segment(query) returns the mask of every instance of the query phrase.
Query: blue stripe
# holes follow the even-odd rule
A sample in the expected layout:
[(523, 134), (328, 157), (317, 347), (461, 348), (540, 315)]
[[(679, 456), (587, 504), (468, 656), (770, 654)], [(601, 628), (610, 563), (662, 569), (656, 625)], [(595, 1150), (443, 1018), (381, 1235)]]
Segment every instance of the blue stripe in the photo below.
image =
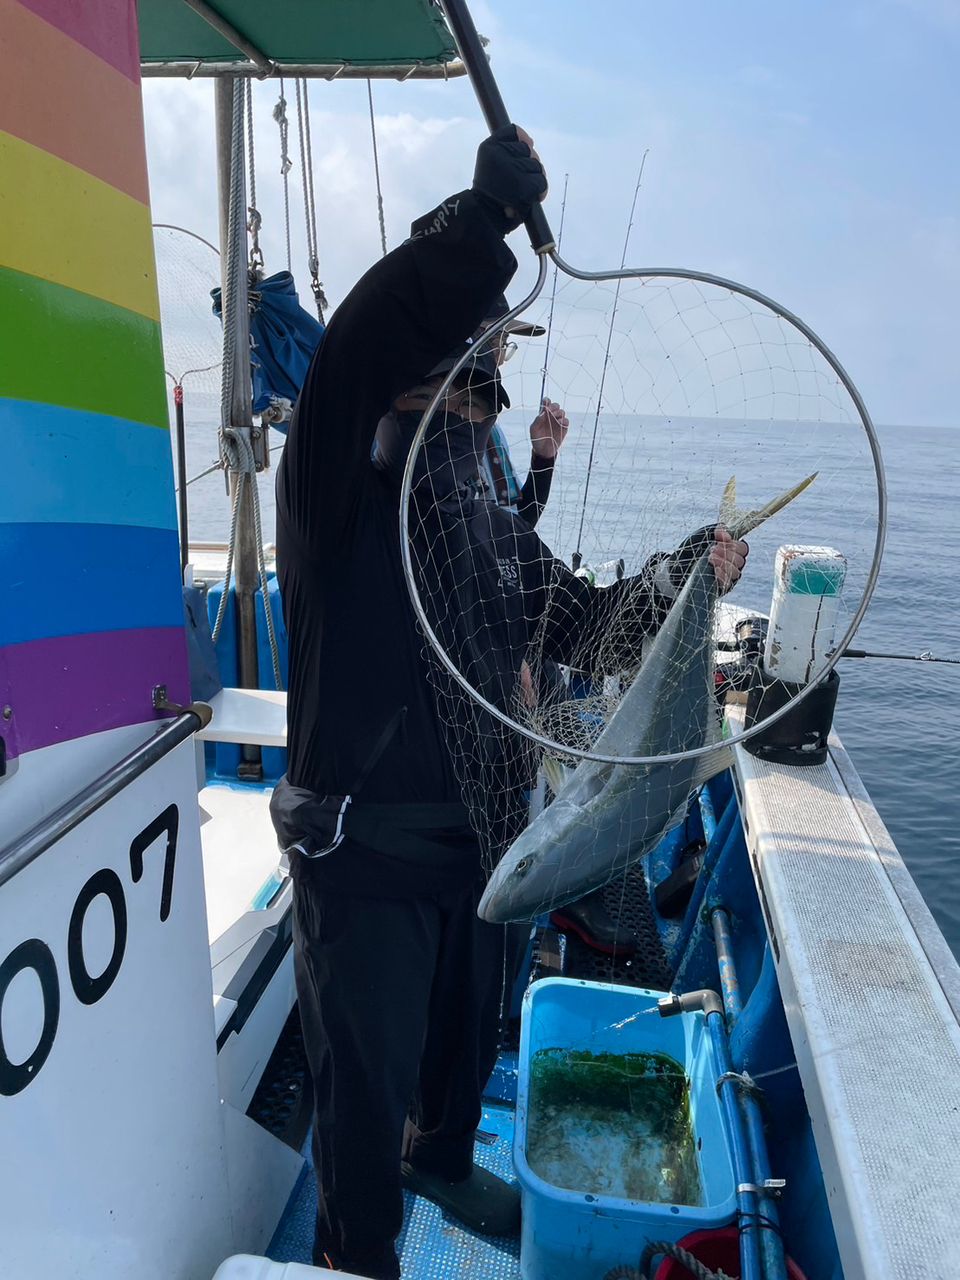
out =
[(177, 533), (169, 530), (85, 524), (0, 524), (0, 560), (8, 583), (0, 616), (0, 646), (47, 638), (109, 631), (184, 625)]
[(8, 468), (12, 459), (12, 482), (5, 486), (1, 510), (3, 520), (26, 522), (56, 521), (66, 523), (142, 526), (176, 530), (176, 512), (172, 472), (171, 435), (166, 430), (110, 416), (27, 401), (0, 399), (0, 435)]

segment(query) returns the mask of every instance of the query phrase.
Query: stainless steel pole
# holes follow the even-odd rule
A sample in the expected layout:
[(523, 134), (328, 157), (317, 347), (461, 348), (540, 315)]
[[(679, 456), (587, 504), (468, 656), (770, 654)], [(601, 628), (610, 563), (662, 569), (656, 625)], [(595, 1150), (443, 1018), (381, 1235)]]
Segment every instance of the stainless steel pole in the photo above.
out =
[[(235, 203), (231, 216), (235, 95), (244, 89), (236, 77), (224, 77), (216, 80), (215, 91), (224, 340), (224, 364), (232, 362), (231, 401), (220, 406), (222, 427), (246, 433), (252, 445), (252, 399), (249, 358), (250, 343), (246, 229), (246, 197)], [(237, 540), (234, 559), (238, 633), (238, 677), (240, 688), (257, 688), (259, 684), (256, 625), (256, 598), (259, 582), (251, 487), (256, 479), (252, 475), (243, 488), (237, 523)], [(249, 744), (242, 746), (242, 758), (238, 773), (241, 778), (258, 779), (262, 777), (260, 748)], [(231, 499), (240, 480), (238, 472), (229, 473)], [(234, 299), (227, 298), (228, 281), (233, 285)], [(243, 157), (236, 158), (242, 169)]]

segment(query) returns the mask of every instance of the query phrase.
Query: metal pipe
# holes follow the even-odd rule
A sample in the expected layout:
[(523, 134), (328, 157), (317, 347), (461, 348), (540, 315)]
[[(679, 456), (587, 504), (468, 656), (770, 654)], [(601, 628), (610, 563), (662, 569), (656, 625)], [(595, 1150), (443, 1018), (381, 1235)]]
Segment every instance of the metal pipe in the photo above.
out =
[[(478, 101), (491, 133), (510, 124), (511, 121), (474, 23), (464, 0), (439, 0), (474, 88)], [(525, 221), (532, 248), (540, 255), (554, 250), (555, 241), (541, 203), (535, 203)]]
[(718, 908), (712, 912), (712, 923), (717, 953), (719, 973), (728, 1030), (732, 1030), (742, 1011), (743, 1004), (732, 953), (732, 941), (729, 917), (724, 909)]
[(716, 812), (712, 796), (708, 788), (705, 784), (700, 790), (698, 796), (698, 801), (705, 843), (709, 844), (714, 836), (717, 825)]
[(703, 860), (694, 885), (690, 901), (687, 906), (675, 952), (678, 959), (677, 978), (681, 977), (684, 960), (699, 919), (704, 897), (718, 863), (728, 849), (740, 836), (738, 820), (739, 809), (735, 795), (731, 794), (703, 856)]
[(176, 429), (176, 450), (175, 454), (177, 474), (177, 492), (180, 544), (181, 580), (185, 579), (187, 565), (189, 557), (189, 540), (186, 459), (183, 398), (183, 383), (177, 383), (174, 388), (174, 398)]
[[(779, 1228), (778, 1206), (772, 1191), (772, 1175), (760, 1106), (756, 1096), (741, 1085), (738, 1090), (739, 1104), (743, 1115), (760, 1213), (772, 1226), (759, 1222), (760, 1244), (765, 1280), (786, 1280), (786, 1264)], [(729, 915), (724, 908), (718, 907), (711, 912), (728, 1030), (732, 1028), (744, 1008), (732, 949), (732, 933)]]
[(164, 724), (160, 731), (115, 764), (92, 783), (77, 793), (0, 851), (0, 885), (4, 884), (69, 833), (158, 761), (203, 726), (203, 720), (198, 711), (184, 710), (180, 715)]
[(758, 1237), (757, 1202), (748, 1137), (739, 1105), (723, 1013), (723, 1002), (717, 993), (707, 988), (682, 994), (672, 993), (658, 1002), (658, 1009), (663, 1018), (684, 1012), (703, 1012), (719, 1070), (718, 1091), (724, 1113), (734, 1168), (740, 1234), (741, 1280), (763, 1280)]
[[(221, 404), (221, 426), (252, 434), (252, 396), (249, 361), (250, 345), (245, 200), (231, 200), (234, 166), (243, 164), (242, 154), (234, 156), (234, 119), (235, 95), (243, 89), (237, 81), (225, 78), (217, 81), (215, 93), (221, 253), (222, 311), (224, 330), (224, 365), (232, 368), (230, 404)], [(234, 562), (238, 634), (238, 686), (254, 689), (259, 687), (256, 617), (256, 593), (260, 586), (251, 487), (257, 481), (252, 474), (241, 491)], [(262, 778), (261, 751), (257, 745), (243, 744), (240, 776), (252, 779)], [(229, 473), (231, 499), (241, 479), (239, 472)], [(229, 297), (229, 284), (236, 291)]]
[(241, 32), (204, 0), (182, 0), (185, 4), (195, 12), (213, 29), (249, 59), (265, 77), (273, 73), (274, 63)]
[(205, 62), (199, 61), (141, 62), (141, 77), (146, 78), (244, 78), (275, 79), (281, 76), (304, 79), (322, 79), (328, 81), (337, 79), (444, 80), (463, 77), (468, 70), (459, 58), (448, 62), (396, 64), (373, 66), (346, 63), (304, 64), (285, 62), (270, 62), (270, 71), (263, 71), (251, 62)]

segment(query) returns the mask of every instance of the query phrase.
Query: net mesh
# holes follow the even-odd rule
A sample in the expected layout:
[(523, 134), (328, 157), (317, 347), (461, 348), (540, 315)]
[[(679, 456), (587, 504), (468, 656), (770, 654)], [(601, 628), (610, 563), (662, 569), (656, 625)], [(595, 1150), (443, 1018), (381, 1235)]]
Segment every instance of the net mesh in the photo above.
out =
[(154, 235), (165, 371), (173, 384), (185, 384), (192, 390), (206, 394), (219, 392), (223, 337), (220, 322), (212, 312), (211, 291), (220, 287), (220, 257), (214, 247), (190, 231), (176, 227), (154, 225)]
[[(730, 659), (736, 619), (769, 612), (779, 546), (807, 547), (805, 594), (823, 616), (801, 683), (815, 681), (865, 594), (878, 536), (878, 486), (868, 430), (850, 393), (825, 355), (788, 317), (722, 284), (663, 276), (596, 283), (561, 277), (554, 300), (543, 294), (522, 317), (546, 327), (553, 304), (550, 336), (516, 338), (516, 351), (499, 372), (511, 403), (497, 418), (521, 485), (531, 464), (531, 429), (545, 393), (570, 419), (544, 508), (502, 506), (485, 464), (490, 420), (457, 426), (464, 413), (477, 420), (496, 399), (490, 374), (460, 375), (427, 427), (411, 461), (406, 520), (410, 584), (428, 627), (425, 649), (446, 737), (490, 869), (510, 850), (496, 876), (525, 863), (490, 918), (523, 918), (606, 882), (644, 854), (685, 812), (688, 798), (721, 754), (704, 755), (720, 736), (725, 686), (718, 686), (717, 665)], [(815, 472), (816, 481), (749, 535), (750, 554), (740, 582), (724, 595), (706, 558), (721, 514), (733, 533), (745, 509), (759, 509)], [(463, 481), (466, 438), (478, 454), (473, 479)], [(769, 671), (760, 662), (753, 683), (773, 681), (776, 655)], [(559, 794), (526, 830), (531, 813)], [(607, 763), (582, 758), (585, 751), (606, 755)]]

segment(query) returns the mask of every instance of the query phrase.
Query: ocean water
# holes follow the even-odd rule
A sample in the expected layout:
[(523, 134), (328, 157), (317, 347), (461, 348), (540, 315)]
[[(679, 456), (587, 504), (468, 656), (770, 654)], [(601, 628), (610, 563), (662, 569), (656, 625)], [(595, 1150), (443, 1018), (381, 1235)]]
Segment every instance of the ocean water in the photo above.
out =
[[(646, 423), (641, 446), (635, 421), (605, 420), (597, 442), (585, 528), (579, 537), (589, 434), (572, 427), (540, 531), (551, 548), (566, 559), (579, 543), (587, 561), (625, 557), (629, 570), (657, 549), (716, 519), (717, 502), (731, 471), (737, 471), (741, 504), (758, 506), (807, 473), (820, 469), (818, 479), (796, 504), (753, 536), (748, 570), (734, 599), (751, 607), (769, 608), (772, 554), (778, 544), (794, 541), (832, 544), (850, 556), (850, 598), (859, 595), (876, 526), (872, 471), (856, 432), (824, 423), (791, 426), (771, 449), (751, 449), (752, 433), (731, 423)], [(956, 779), (960, 756), (960, 667), (897, 661), (847, 659), (840, 662), (841, 687), (835, 724), (878, 810), (954, 952), (960, 956), (960, 807)], [(878, 586), (854, 644), (868, 650), (960, 656), (958, 569), (960, 562), (960, 428), (880, 427), (889, 501), (887, 540)], [(224, 540), (229, 516), (222, 475), (215, 473), (190, 486), (191, 539)], [(217, 457), (212, 400), (187, 394), (188, 475), (194, 476)], [(527, 454), (523, 422), (509, 416), (504, 422), (520, 477)], [(272, 540), (276, 523), (271, 474), (260, 481), (265, 539)]]

